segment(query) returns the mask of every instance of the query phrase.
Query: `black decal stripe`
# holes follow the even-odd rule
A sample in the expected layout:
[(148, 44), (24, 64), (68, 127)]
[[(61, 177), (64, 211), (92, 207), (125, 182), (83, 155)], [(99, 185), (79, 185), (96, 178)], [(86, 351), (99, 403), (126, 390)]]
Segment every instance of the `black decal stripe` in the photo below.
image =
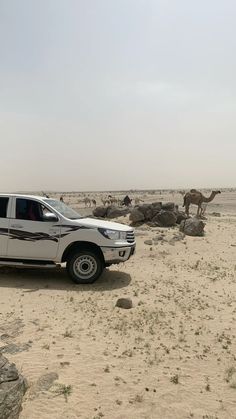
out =
[(8, 228), (0, 228), (0, 235), (4, 235), (8, 236)]
[(68, 230), (61, 234), (50, 235), (46, 233), (40, 232), (34, 232), (34, 233), (22, 230), (4, 228), (0, 228), (0, 235), (9, 236), (10, 239), (34, 242), (44, 240), (52, 241), (57, 242), (60, 237), (62, 238), (66, 236), (72, 232), (81, 229), (90, 229), (90, 227), (80, 226), (76, 225), (54, 225), (54, 227), (67, 228)]
[(66, 228), (70, 231), (68, 232), (72, 231), (76, 231), (80, 229), (91, 229), (91, 228), (86, 226), (70, 225), (58, 225), (56, 224), (52, 227), (57, 227)]
[(10, 229), (9, 232), (9, 238), (14, 240), (16, 239), (24, 241), (29, 241), (33, 242), (43, 240), (47, 240), (51, 241), (58, 242), (58, 238), (55, 236), (50, 236), (49, 234), (41, 232), (31, 233), (32, 232), (18, 230)]

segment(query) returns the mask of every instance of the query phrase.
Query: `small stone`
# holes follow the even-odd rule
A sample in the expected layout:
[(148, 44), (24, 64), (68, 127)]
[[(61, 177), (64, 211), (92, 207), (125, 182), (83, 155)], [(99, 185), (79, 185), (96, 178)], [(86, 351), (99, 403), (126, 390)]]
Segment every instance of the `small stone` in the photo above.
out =
[(143, 242), (147, 245), (152, 245), (153, 244), (152, 240), (146, 240)]
[(116, 307), (122, 308), (125, 309), (131, 309), (133, 306), (132, 300), (129, 298), (119, 298), (116, 303)]

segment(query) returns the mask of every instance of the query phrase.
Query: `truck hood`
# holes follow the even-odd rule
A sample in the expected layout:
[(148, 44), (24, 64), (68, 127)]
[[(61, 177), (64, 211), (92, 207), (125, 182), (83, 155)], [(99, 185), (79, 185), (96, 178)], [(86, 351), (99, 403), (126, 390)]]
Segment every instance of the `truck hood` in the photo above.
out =
[(127, 225), (114, 222), (96, 219), (90, 218), (81, 218), (83, 219), (73, 220), (73, 224), (75, 223), (86, 227), (101, 228), (119, 231), (133, 231), (133, 229)]

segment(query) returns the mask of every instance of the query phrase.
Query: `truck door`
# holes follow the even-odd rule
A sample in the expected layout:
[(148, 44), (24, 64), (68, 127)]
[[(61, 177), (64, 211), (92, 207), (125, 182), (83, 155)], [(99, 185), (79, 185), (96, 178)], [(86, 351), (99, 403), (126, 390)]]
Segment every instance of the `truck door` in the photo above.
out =
[(0, 197), (0, 257), (4, 257), (7, 253), (8, 235), (9, 226), (10, 202), (12, 198), (6, 197)]
[(54, 214), (56, 218), (53, 221), (44, 217), (45, 212), (52, 212), (44, 204), (34, 199), (22, 198), (17, 198), (16, 196), (13, 206), (13, 213), (15, 217), (10, 220), (9, 229), (9, 235), (8, 250), (7, 254), (8, 258), (13, 258), (43, 260), (54, 260), (57, 254), (60, 237), (60, 224), (58, 216)]

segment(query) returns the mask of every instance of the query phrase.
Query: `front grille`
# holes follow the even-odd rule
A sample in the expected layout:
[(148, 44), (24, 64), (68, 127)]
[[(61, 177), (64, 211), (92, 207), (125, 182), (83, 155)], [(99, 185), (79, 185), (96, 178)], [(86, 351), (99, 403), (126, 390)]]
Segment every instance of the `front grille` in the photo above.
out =
[(127, 232), (127, 242), (130, 243), (134, 243), (135, 241), (134, 231), (129, 231), (131, 232)]

